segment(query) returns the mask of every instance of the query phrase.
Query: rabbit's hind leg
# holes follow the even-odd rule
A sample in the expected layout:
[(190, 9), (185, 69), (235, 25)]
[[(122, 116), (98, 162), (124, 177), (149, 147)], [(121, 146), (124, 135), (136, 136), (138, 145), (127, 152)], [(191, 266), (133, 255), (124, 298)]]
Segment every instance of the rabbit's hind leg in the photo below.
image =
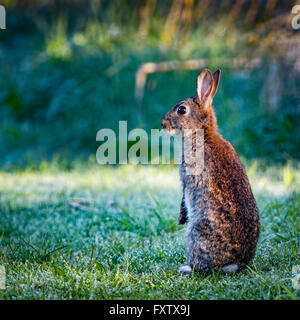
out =
[(239, 267), (238, 264), (228, 264), (230, 265), (226, 265), (221, 268), (221, 271), (224, 273), (231, 274), (236, 272), (239, 271)]
[(181, 274), (190, 275), (191, 275), (193, 271), (191, 267), (188, 265), (180, 267), (178, 272)]

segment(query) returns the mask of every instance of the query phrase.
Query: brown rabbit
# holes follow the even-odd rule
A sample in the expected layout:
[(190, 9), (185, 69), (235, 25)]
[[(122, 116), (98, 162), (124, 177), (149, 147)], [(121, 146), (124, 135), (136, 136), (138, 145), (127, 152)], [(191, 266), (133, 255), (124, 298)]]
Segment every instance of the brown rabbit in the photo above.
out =
[(220, 69), (213, 74), (205, 68), (199, 75), (197, 81), (197, 93), (196, 98), (188, 98), (181, 101), (171, 108), (162, 121), (162, 127), (170, 131), (176, 129), (182, 133), (187, 129), (204, 129), (204, 165), (199, 174), (191, 175), (187, 173), (187, 166), (184, 155), (180, 167), (180, 176), (183, 188), (183, 196), (180, 209), (179, 224), (187, 223), (187, 257), (188, 265), (180, 268), (179, 273), (190, 274), (194, 271), (208, 273), (218, 270), (228, 273), (236, 272), (244, 268), (254, 256), (259, 233), (259, 216), (255, 200), (245, 171), (232, 145), (218, 133), (216, 118), (212, 104), (212, 100), (217, 90), (220, 78)]

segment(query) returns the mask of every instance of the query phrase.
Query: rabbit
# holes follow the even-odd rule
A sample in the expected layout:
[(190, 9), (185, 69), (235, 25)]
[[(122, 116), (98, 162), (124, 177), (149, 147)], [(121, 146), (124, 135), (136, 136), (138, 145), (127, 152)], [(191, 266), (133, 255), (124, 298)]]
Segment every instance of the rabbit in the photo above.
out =
[[(188, 174), (186, 160), (183, 152), (182, 159), (179, 170), (183, 191), (178, 224), (187, 224), (186, 236), (187, 258), (187, 265), (180, 268), (178, 273), (185, 274), (192, 274), (193, 272), (210, 273), (218, 271), (226, 273), (235, 273), (245, 268), (254, 257), (259, 234), (259, 215), (256, 203), (245, 171), (232, 145), (222, 137), (218, 130), (216, 118), (212, 103), (213, 98), (217, 90), (221, 73), (219, 69), (213, 74), (205, 68), (198, 76), (197, 83), (196, 97), (183, 100), (174, 105), (162, 120), (162, 128), (171, 132), (176, 130), (182, 133), (187, 129), (194, 130), (200, 129), (204, 130), (203, 138), (204, 144), (204, 164), (202, 169), (199, 173), (192, 175)], [(196, 150), (194, 144), (192, 150)]]

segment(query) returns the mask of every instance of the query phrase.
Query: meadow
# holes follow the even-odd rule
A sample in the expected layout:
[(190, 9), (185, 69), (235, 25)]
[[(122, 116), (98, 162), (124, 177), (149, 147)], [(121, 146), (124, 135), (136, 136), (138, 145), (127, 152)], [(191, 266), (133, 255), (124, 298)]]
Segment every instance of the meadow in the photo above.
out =
[(0, 291), (0, 299), (300, 299), (300, 291), (292, 287), (292, 266), (299, 264), (300, 227), (299, 222), (300, 198), (300, 167), (293, 165), (265, 167), (256, 162), (248, 163), (247, 169), (260, 212), (261, 230), (256, 256), (247, 269), (238, 274), (226, 275), (217, 273), (207, 276), (196, 274), (190, 277), (179, 275), (177, 270), (185, 261), (185, 227), (176, 225), (181, 195), (177, 169), (168, 167), (122, 166), (118, 168), (97, 167), (83, 168), (67, 172), (46, 164), (39, 170), (30, 170), (11, 173), (0, 172), (0, 227), (1, 250), (0, 263), (5, 266), (7, 273), (6, 290)]

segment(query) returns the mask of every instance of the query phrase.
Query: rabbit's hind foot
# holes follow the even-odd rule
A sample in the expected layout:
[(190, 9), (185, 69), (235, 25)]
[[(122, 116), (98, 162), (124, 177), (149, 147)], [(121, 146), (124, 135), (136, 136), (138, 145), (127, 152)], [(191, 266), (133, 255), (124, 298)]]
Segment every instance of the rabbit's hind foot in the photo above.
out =
[(191, 275), (193, 271), (191, 267), (187, 265), (185, 266), (183, 266), (179, 268), (179, 272), (180, 274)]
[(221, 268), (221, 270), (224, 274), (225, 273), (229, 274), (237, 272), (239, 270), (239, 266), (236, 264), (228, 264), (230, 265), (226, 265)]

